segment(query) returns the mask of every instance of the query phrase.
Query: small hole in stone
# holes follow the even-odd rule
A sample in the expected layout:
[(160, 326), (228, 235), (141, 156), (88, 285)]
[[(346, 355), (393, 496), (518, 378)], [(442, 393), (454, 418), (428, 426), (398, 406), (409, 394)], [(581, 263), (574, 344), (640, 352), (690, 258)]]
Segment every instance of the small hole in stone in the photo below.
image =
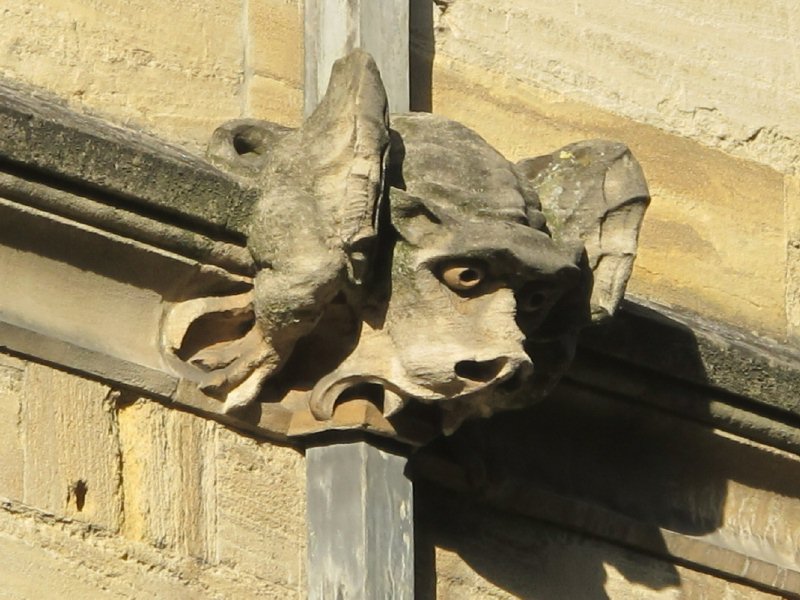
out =
[(83, 480), (78, 480), (74, 485), (72, 490), (75, 500), (76, 508), (78, 512), (81, 512), (84, 506), (85, 502), (86, 494), (88, 490), (87, 483)]
[(237, 154), (241, 156), (251, 154), (260, 155), (263, 151), (263, 141), (258, 132), (254, 129), (246, 129), (235, 134), (232, 139), (233, 147)]

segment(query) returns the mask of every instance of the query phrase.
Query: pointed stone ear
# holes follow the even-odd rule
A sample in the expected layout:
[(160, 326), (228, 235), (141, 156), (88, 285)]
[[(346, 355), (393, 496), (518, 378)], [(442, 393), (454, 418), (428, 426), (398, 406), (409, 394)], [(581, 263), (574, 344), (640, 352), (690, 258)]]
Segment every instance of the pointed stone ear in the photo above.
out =
[(528, 178), (539, 196), (549, 229), (555, 239), (566, 242), (583, 241), (594, 280), (591, 300), (593, 321), (597, 322), (613, 314), (623, 296), (637, 251), (638, 235), (642, 219), (650, 198), (642, 170), (626, 146), (620, 143), (600, 140), (591, 140), (568, 145), (550, 155), (520, 161), (516, 166), (524, 176)]

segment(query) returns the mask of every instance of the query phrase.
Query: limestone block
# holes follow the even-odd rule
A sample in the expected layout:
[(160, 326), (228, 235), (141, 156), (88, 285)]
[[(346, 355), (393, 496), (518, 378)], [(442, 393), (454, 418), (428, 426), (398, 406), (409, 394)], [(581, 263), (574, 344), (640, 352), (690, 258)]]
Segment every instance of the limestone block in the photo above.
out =
[(214, 446), (216, 425), (197, 416), (166, 408), (153, 402), (140, 401), (122, 408), (119, 413), (119, 431), (122, 456), (122, 478), (125, 520), (122, 532), (128, 538), (138, 540), (212, 562), (216, 560), (215, 547), (215, 465)]
[(305, 481), (304, 462), (301, 454), (292, 449), (270, 444), (262, 444), (220, 426), (218, 431), (216, 479), (217, 495), (217, 544), (220, 563), (245, 573), (255, 575), (283, 591), (282, 598), (305, 598)]
[(23, 385), (26, 366), (25, 362), (5, 354), (0, 354), (0, 441), (0, 496), (12, 499), (21, 500), (23, 495), (23, 452), (20, 427), (21, 407), (21, 390)]
[(217, 600), (230, 598), (265, 599), (276, 600), (286, 598), (285, 590), (244, 572), (206, 563), (160, 548), (107, 533), (84, 523), (54, 517), (14, 503), (4, 502), (0, 504), (0, 552), (4, 558), (0, 565), (0, 598), (16, 600), (30, 599), (61, 600), (66, 598), (160, 600)]
[(253, 75), (249, 82), (249, 89), (245, 111), (247, 115), (294, 127), (299, 125), (302, 120), (303, 95), (301, 85), (278, 80), (273, 78), (257, 75)]
[[(248, 66), (251, 73), (277, 79), (296, 87), (301, 87), (303, 79), (303, 31), (302, 4), (296, 0), (259, 0), (247, 2), (248, 30), (247, 48), (248, 58)], [(251, 116), (262, 118), (255, 114)]]
[(785, 186), (785, 212), (786, 226), (787, 260), (786, 304), (789, 335), (795, 339), (800, 339), (800, 174), (787, 175)]
[(436, 59), (455, 58), (481, 68), (560, 93), (566, 96), (700, 142), (783, 170), (797, 164), (800, 157), (800, 97), (797, 93), (796, 55), (800, 44), (800, 23), (792, 16), (796, 7), (791, 0), (744, 0), (734, 3), (718, 0), (700, 3), (690, 0), (596, 1), (566, 6), (558, 0), (501, 0), (489, 3), (478, 0), (437, 1), (435, 31)]
[(24, 478), (23, 500), (27, 504), (58, 515), (70, 517), (116, 531), (121, 525), (120, 455), (116, 417), (114, 411), (114, 394), (108, 386), (33, 363), (28, 363), (21, 395), (21, 412), (20, 427), (23, 444)]
[(171, 139), (201, 147), (217, 124), (240, 114), (243, 44), (241, 32), (241, 4), (216, 0), (198, 3), (189, 3), (172, 0), (157, 3), (141, 0), (121, 3), (114, 0), (45, 0), (41, 2), (5, 2), (0, 12), (4, 27), (0, 33), (0, 74), (45, 88), (66, 99), (72, 105), (108, 114), (113, 120), (141, 125)]
[(518, 158), (542, 153), (576, 139), (605, 138), (625, 142), (642, 165), (653, 198), (640, 235), (639, 251), (628, 289), (629, 293), (706, 315), (781, 339), (786, 332), (785, 299), (786, 258), (783, 219), (783, 178), (779, 173), (758, 164), (731, 157), (697, 143), (513, 80), (451, 60), (438, 59), (433, 72), (433, 110), (472, 127), (507, 156)]

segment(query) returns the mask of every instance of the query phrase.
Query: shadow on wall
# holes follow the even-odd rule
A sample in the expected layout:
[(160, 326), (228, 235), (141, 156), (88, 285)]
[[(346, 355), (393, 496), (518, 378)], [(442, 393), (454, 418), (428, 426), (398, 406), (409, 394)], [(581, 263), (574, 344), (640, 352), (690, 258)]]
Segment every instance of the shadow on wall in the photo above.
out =
[[(623, 323), (616, 331), (590, 332), (591, 342), (581, 346), (572, 370), (551, 397), (527, 410), (496, 415), (487, 421), (473, 423), (450, 438), (437, 441), (413, 458), (417, 487), (419, 598), (435, 598), (438, 576), (440, 589), (462, 585), (484, 581), (519, 598), (545, 600), (610, 598), (606, 564), (625, 578), (616, 577), (623, 586), (633, 583), (655, 591), (681, 586), (680, 574), (670, 560), (662, 529), (690, 536), (704, 536), (722, 528), (729, 480), (789, 497), (800, 497), (800, 470), (797, 463), (712, 432), (708, 398), (699, 383), (707, 379), (693, 332), (674, 321), (663, 336)], [(612, 357), (621, 342), (646, 357), (651, 369)], [(664, 373), (687, 375), (697, 384)], [(445, 549), (440, 554), (435, 566), (434, 548)]]

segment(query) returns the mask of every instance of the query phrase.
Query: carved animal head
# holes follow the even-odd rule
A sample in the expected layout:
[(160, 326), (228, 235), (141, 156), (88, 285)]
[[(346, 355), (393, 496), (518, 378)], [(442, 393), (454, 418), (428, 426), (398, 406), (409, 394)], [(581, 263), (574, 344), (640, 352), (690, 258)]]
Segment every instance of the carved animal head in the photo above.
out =
[[(580, 142), (549, 155), (512, 164), (473, 131), (453, 121), (427, 114), (397, 115), (387, 124), (385, 94), (376, 68), (368, 55), (358, 51), (336, 64), (326, 99), (303, 127), (293, 132), (262, 128), (274, 143), (271, 154), (257, 169), (247, 164), (265, 193), (254, 214), (249, 244), (258, 267), (251, 312), (255, 317), (248, 344), (256, 330), (262, 341), (232, 385), (219, 387), (239, 399), (228, 405), (243, 406), (258, 398), (314, 418), (288, 434), (338, 427), (337, 407), (354, 400), (374, 404), (383, 416), (370, 427), (388, 435), (398, 435), (397, 425), (413, 405), (433, 406), (438, 428), (450, 433), (465, 419), (528, 404), (548, 393), (570, 363), (581, 327), (612, 314), (623, 294), (635, 254), (638, 230), (649, 197), (640, 168), (622, 144), (600, 141)], [(257, 133), (260, 125), (250, 121), (243, 126)]]

